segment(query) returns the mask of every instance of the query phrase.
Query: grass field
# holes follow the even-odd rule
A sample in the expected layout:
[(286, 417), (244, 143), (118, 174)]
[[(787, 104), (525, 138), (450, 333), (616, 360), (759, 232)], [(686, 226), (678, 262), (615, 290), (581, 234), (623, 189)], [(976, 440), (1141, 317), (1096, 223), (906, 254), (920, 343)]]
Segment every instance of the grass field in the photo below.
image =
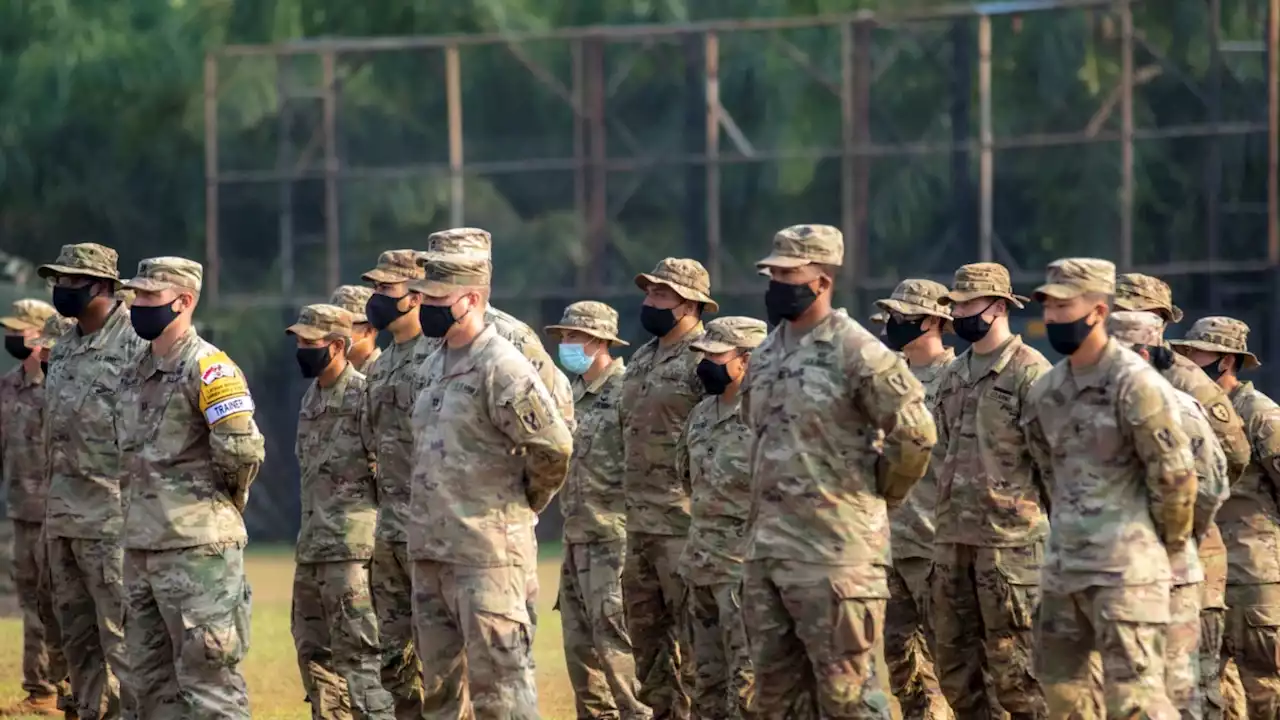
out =
[[(299, 677), (289, 625), (291, 585), (293, 573), (292, 550), (271, 548), (251, 551), (248, 569), (254, 592), (252, 648), (241, 668), (249, 685), (254, 720), (305, 720), (309, 715)], [(546, 546), (540, 567), (541, 588), (535, 649), (541, 716), (548, 720), (569, 720), (574, 717), (572, 694), (564, 667), (559, 613), (552, 611), (558, 585), (559, 547)], [(19, 619), (0, 618), (0, 707), (21, 699), (21, 623)]]

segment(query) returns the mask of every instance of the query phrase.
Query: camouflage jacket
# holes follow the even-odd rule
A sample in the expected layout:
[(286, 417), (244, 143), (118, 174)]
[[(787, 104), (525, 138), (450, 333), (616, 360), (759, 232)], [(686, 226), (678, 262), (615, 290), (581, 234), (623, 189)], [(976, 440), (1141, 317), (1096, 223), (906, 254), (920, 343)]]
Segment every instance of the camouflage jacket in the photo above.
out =
[(1065, 358), (1035, 384), (1026, 399), (1021, 421), (1049, 494), (1051, 527), (1041, 581), (1044, 588), (1073, 593), (1090, 586), (1129, 586), (1171, 581), (1172, 577), (1168, 554), (1154, 522), (1163, 502), (1187, 500), (1195, 491), (1190, 443), (1182, 428), (1174, 389), (1139, 355), (1110, 339), (1096, 366), (1074, 371)]
[(680, 574), (692, 585), (705, 585), (740, 581), (751, 501), (750, 453), (752, 433), (741, 420), (739, 397), (728, 407), (723, 407), (719, 396), (707, 396), (696, 406), (690, 415), (677, 451), (677, 471), (691, 497), (691, 528), (679, 564)]
[(1277, 498), (1280, 493), (1280, 409), (1274, 401), (1256, 390), (1250, 382), (1240, 384), (1230, 395), (1234, 408), (1243, 421), (1252, 449), (1251, 460), (1243, 475), (1232, 487), (1230, 496), (1218, 513), (1217, 520), (1228, 553), (1228, 583), (1234, 585), (1248, 585), (1280, 582), (1280, 509), (1277, 505)]
[(1178, 402), (1181, 424), (1190, 442), (1197, 482), (1193, 537), (1189, 537), (1184, 548), (1178, 549), (1170, 548), (1169, 554), (1175, 586), (1203, 582), (1205, 578), (1204, 569), (1197, 551), (1196, 542), (1206, 537), (1212, 528), (1216, 533), (1214, 517), (1229, 494), (1228, 469), (1226, 459), (1205, 411), (1201, 404), (1188, 394), (1178, 391), (1173, 394)]
[(45, 377), (40, 371), (30, 376), (20, 364), (0, 379), (0, 478), (7, 488), (7, 513), (9, 518), (30, 523), (41, 523), (45, 521), (47, 486), (47, 456), (43, 426), (45, 411)]
[(296, 560), (301, 563), (371, 559), (377, 513), (377, 495), (375, 479), (376, 455), (364, 442), (360, 429), (366, 385), (364, 376), (349, 364), (332, 386), (324, 388), (314, 381), (302, 399), (295, 448), (301, 474), (301, 526), (296, 549)]
[(121, 448), (130, 480), (123, 543), (125, 549), (164, 550), (222, 542), (246, 542), (247, 536), (236, 498), (244, 498), (264, 458), (264, 440), (254, 420), (252, 398), (241, 370), (224, 354), (191, 329), (175, 343), (167, 357), (156, 357), (148, 345), (121, 381)]
[(682, 338), (664, 349), (655, 337), (634, 352), (624, 378), (621, 411), (624, 442), (627, 531), (678, 536), (688, 535), (690, 523), (690, 498), (676, 471), (676, 448), (691, 410), (705, 396), (705, 390), (694, 369), (703, 355), (690, 350), (689, 345), (706, 334), (701, 323)]
[(1032, 544), (1044, 538), (1049, 529), (1040, 476), (1019, 426), (1031, 385), (1051, 367), (1043, 356), (1015, 335), (989, 356), (978, 356), (970, 347), (951, 364), (939, 382), (934, 410), (939, 440), (933, 456), (938, 486), (936, 542), (989, 547), (1008, 547)]
[(619, 407), (625, 363), (621, 358), (614, 359), (603, 375), (589, 385), (580, 377), (574, 383), (576, 427), (574, 431), (573, 454), (569, 472), (560, 500), (560, 506), (564, 516), (564, 539), (566, 543), (579, 543), (613, 541), (625, 538), (625, 498), (623, 484), (622, 434)]
[[(908, 558), (925, 558), (932, 559), (935, 534), (935, 512), (937, 499), (936, 469), (932, 461), (924, 476), (910, 491), (902, 505), (890, 511), (892, 557), (896, 561)], [(936, 401), (937, 389), (946, 369), (955, 358), (954, 349), (946, 348), (943, 354), (928, 365), (910, 368), (912, 373), (924, 386), (926, 407), (932, 408)]]
[(81, 335), (78, 325), (61, 338), (51, 352), (45, 393), (46, 409), (44, 430), (49, 460), (49, 489), (46, 504), (46, 531), (50, 537), (91, 538), (112, 538), (120, 536), (124, 523), (122, 495), (127, 495), (130, 475), (124, 473), (116, 426), (125, 408), (120, 399), (120, 379), (132, 367), (144, 345), (131, 326), (129, 307), (120, 302), (108, 317), (104, 326), (88, 336)]
[(416, 400), (412, 418), (415, 435), (409, 552), (413, 560), (428, 560), (472, 566), (528, 566), (537, 562), (533, 525), (566, 478), (572, 451), (572, 435), (533, 368), (512, 344), (500, 336), (490, 324), (467, 347), (456, 350), (445, 348), (429, 356), (421, 370), (425, 388)]
[(1203, 406), (1210, 424), (1218, 438), (1228, 464), (1228, 479), (1233, 483), (1240, 478), (1249, 462), (1250, 454), (1250, 444), (1242, 421), (1224, 390), (1188, 358), (1175, 352), (1172, 357), (1174, 362), (1168, 369), (1161, 371), (1162, 376), (1176, 389), (1191, 396)]
[(410, 482), (412, 473), (413, 437), (411, 418), (417, 385), (416, 376), (421, 347), (426, 341), (420, 336), (391, 346), (370, 366), (365, 380), (364, 408), (360, 415), (360, 431), (366, 447), (372, 449), (377, 459), (376, 480), (379, 508), (375, 536), (384, 540), (401, 543), (408, 542), (408, 529), (410, 517)]
[(788, 339), (788, 324), (774, 330), (753, 354), (742, 401), (743, 417), (755, 436), (752, 458), (753, 505), (747, 559), (775, 558), (827, 565), (858, 566), (866, 572), (857, 597), (887, 597), (887, 568), (891, 563), (888, 504), (899, 504), (924, 474), (937, 433), (925, 405), (924, 389), (902, 360), (842, 310), (837, 310), (801, 338)]

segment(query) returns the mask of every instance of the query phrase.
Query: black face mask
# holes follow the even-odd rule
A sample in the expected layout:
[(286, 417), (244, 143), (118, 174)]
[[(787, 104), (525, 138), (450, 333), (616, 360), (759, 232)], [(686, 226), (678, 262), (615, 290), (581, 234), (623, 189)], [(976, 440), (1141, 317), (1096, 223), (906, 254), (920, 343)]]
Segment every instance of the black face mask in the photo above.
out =
[(11, 356), (20, 361), (26, 360), (32, 354), (32, 349), (26, 346), (24, 336), (5, 335), (4, 344), (6, 350)]
[(886, 346), (895, 351), (900, 351), (925, 333), (923, 326), (923, 319), (914, 321), (906, 320), (897, 320), (891, 317), (887, 322), (885, 327), (884, 342)]
[(794, 321), (798, 318), (816, 301), (817, 294), (808, 284), (789, 284), (771, 280), (765, 295), (765, 301), (767, 316), (771, 319)]
[(1046, 331), (1050, 344), (1055, 351), (1066, 356), (1074, 354), (1092, 331), (1094, 326), (1087, 323), (1088, 315), (1075, 321), (1063, 323), (1046, 323)]
[(642, 304), (640, 318), (642, 327), (651, 334), (657, 337), (663, 337), (670, 333), (676, 326), (678, 322), (672, 309), (664, 309)]
[(709, 359), (703, 358), (696, 367), (696, 373), (708, 393), (712, 395), (722, 395), (733, 381), (726, 365), (714, 363)]
[(134, 305), (130, 310), (131, 324), (139, 337), (147, 341), (153, 341), (161, 336), (165, 330), (180, 314), (169, 305), (164, 305), (149, 307)]
[(403, 298), (395, 298), (380, 294), (373, 294), (366, 305), (366, 315), (372, 327), (379, 331), (383, 331), (396, 320), (408, 313), (408, 310), (401, 310), (397, 307)]
[(990, 331), (992, 323), (984, 319), (983, 315), (991, 306), (989, 305), (981, 311), (971, 316), (953, 318), (953, 327), (956, 335), (967, 342), (974, 343), (981, 341)]
[(1163, 346), (1143, 346), (1148, 354), (1150, 363), (1156, 370), (1163, 371), (1169, 369), (1174, 364), (1173, 354), (1173, 349)]
[(83, 314), (94, 297), (94, 284), (78, 288), (55, 286), (52, 292), (52, 302), (57, 312), (62, 316), (68, 318), (77, 318)]
[(1221, 367), (1221, 357), (1219, 359), (1200, 367), (1210, 379), (1217, 383), (1224, 372)]
[(450, 329), (458, 321), (453, 314), (452, 305), (444, 306), (437, 306), (424, 304), (419, 307), (419, 317), (423, 334), (428, 337), (439, 338), (445, 337)]
[(303, 378), (315, 378), (320, 376), (329, 365), (332, 359), (329, 346), (322, 347), (299, 347), (296, 352), (296, 356)]

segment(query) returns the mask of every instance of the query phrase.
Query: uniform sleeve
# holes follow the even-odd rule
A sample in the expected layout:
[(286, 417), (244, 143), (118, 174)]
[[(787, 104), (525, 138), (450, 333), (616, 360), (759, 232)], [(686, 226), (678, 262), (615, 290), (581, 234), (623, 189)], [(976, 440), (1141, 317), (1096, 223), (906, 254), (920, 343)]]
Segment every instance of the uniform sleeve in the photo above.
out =
[(1199, 432), (1191, 440), (1196, 465), (1197, 483), (1196, 500), (1193, 519), (1193, 536), (1199, 541), (1212, 526), (1217, 512), (1229, 496), (1230, 488), (1230, 479), (1227, 461), (1221, 445), (1206, 418), (1200, 417), (1195, 421), (1200, 425)]
[(931, 452), (937, 441), (937, 432), (934, 420), (925, 405), (924, 387), (909, 371), (904, 361), (877, 341), (862, 344), (854, 350), (857, 356), (851, 359), (850, 379), (854, 400), (872, 424), (884, 434), (882, 455), (877, 463), (877, 487), (890, 507), (896, 507), (926, 472)]
[(363, 449), (365, 453), (368, 467), (367, 481), (376, 504), (379, 501), (376, 482), (377, 466), (377, 446), (371, 428), (371, 423), (366, 419), (369, 409), (369, 397), (368, 386), (366, 383), (358, 392), (354, 400), (357, 425)]
[[(1053, 367), (1041, 357), (1024, 367), (1018, 389), (1021, 412), (1025, 413), (1033, 394), (1032, 389)], [(1047, 452), (1038, 458), (1036, 452), (1029, 449), (1033, 464), (1032, 471), (1032, 479), (1039, 491), (1043, 507), (1048, 511), (1050, 506), (1049, 493), (1051, 469), (1050, 464), (1051, 456)], [(1047, 443), (1041, 438), (1041, 451), (1047, 451)], [(1042, 431), (1037, 425), (1037, 433)]]
[(692, 484), (689, 451), (689, 429), (691, 424), (687, 421), (677, 441), (675, 463), (676, 474), (686, 494), (692, 493)]
[(526, 493), (530, 506), (536, 514), (544, 510), (566, 479), (572, 450), (572, 436), (545, 387), (530, 367), (511, 367), (509, 377), (503, 379), (490, 395), (492, 404), (490, 414), (495, 424), (512, 442), (512, 454), (523, 456)]
[(219, 398), (211, 403), (201, 397), (201, 390), (217, 392), (219, 380), (209, 384), (203, 384), (198, 372), (190, 381), (197, 397), (198, 407), (205, 422), (209, 424), (209, 438), (211, 458), (214, 465), (223, 475), (234, 504), (242, 512), (247, 502), (249, 489), (265, 457), (265, 443), (254, 418), (254, 407), (249, 389), (241, 370), (227, 359), (231, 372), (225, 378), (236, 380), (238, 386), (219, 394), (210, 394), (209, 399)]
[(552, 398), (566, 426), (572, 434), (576, 428), (576, 421), (572, 385), (567, 376), (560, 370), (552, 366), (554, 380), (552, 385), (547, 387), (551, 392)]
[(1037, 405), (1037, 394), (1033, 392), (1023, 401), (1023, 410), (1020, 421), (1028, 451), (1035, 466), (1034, 480), (1037, 484), (1046, 513), (1051, 513), (1051, 490), (1054, 481), (1052, 461), (1052, 451), (1040, 423)]
[(1252, 450), (1265, 474), (1271, 483), (1273, 495), (1280, 499), (1280, 409), (1271, 408), (1256, 414), (1256, 429), (1252, 434), (1256, 439)]
[(1118, 419), (1131, 438), (1138, 457), (1145, 468), (1145, 478), (1152, 500), (1152, 517), (1156, 519), (1167, 547), (1180, 547), (1192, 531), (1197, 484), (1189, 439), (1182, 428), (1174, 390), (1163, 381), (1138, 375), (1119, 393)]
[(1229, 482), (1233, 484), (1241, 477), (1251, 458), (1251, 448), (1242, 420), (1232, 405), (1228, 396), (1222, 388), (1207, 378), (1202, 382), (1196, 383), (1192, 395), (1203, 407), (1208, 420), (1220, 443), (1222, 451), (1226, 457)]

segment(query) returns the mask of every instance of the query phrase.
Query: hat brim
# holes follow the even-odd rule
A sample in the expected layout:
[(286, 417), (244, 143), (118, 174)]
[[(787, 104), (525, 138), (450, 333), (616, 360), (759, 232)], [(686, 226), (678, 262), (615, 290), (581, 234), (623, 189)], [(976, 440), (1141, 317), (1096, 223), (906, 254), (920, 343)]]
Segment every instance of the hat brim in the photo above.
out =
[(376, 268), (366, 272), (361, 276), (364, 281), (376, 283), (395, 283), (410, 282), (419, 278), (408, 277), (401, 274), (381, 269)]
[(1251, 370), (1260, 367), (1262, 363), (1253, 353), (1234, 349), (1219, 344), (1195, 340), (1180, 339), (1167, 341), (1173, 348), (1186, 348), (1199, 350), (1207, 352), (1231, 355), (1245, 356), (1243, 370)]
[(1030, 299), (1016, 294), (977, 290), (969, 291), (959, 291), (953, 290), (939, 298), (939, 302), (945, 304), (953, 304), (983, 298), (1003, 299), (1008, 301), (1021, 310)]
[(1050, 283), (1040, 286), (1035, 289), (1033, 293), (1033, 298), (1038, 302), (1042, 302), (1046, 298), (1051, 298), (1061, 300), (1069, 300), (1085, 294), (1084, 290), (1070, 285)]
[(705, 339), (694, 342), (690, 344), (690, 349), (696, 351), (714, 355), (736, 350), (748, 350), (751, 348), (742, 348), (728, 343), (717, 341), (710, 341)]
[(369, 323), (369, 321), (366, 314), (362, 313), (358, 314), (354, 313), (351, 313), (352, 317), (352, 321), (353, 325), (361, 323)]
[(37, 329), (41, 327), (37, 325), (24, 321), (16, 317), (0, 317), (0, 326), (7, 330), (22, 331), (30, 329)]
[(777, 268), (792, 269), (806, 266), (814, 263), (814, 261), (805, 258), (801, 258), (772, 254), (754, 263), (757, 268)]
[(173, 282), (150, 278), (136, 277), (123, 283), (122, 289), (146, 292), (159, 292), (169, 289), (192, 292), (199, 292), (196, 289)]
[(330, 334), (312, 326), (301, 324), (295, 324), (290, 326), (285, 330), (286, 334), (293, 335), (308, 341), (315, 341), (322, 340)]
[(890, 298), (875, 301), (875, 305), (880, 309), (897, 313), (909, 316), (924, 315), (942, 318), (949, 320), (951, 319), (950, 315), (946, 314), (924, 306), (900, 300)]
[(1115, 297), (1114, 304), (1118, 310), (1141, 312), (1151, 312), (1159, 315), (1168, 323), (1177, 323), (1182, 321), (1183, 311), (1175, 305), (1170, 309), (1159, 305), (1142, 302), (1135, 302), (1136, 298), (1125, 298)]
[(661, 285), (670, 288), (685, 300), (704, 303), (708, 312), (715, 313), (719, 311), (719, 305), (710, 296), (689, 287), (648, 274), (642, 273), (635, 276), (635, 284), (642, 290), (647, 290), (650, 285)]
[(606, 341), (616, 346), (628, 346), (631, 344), (614, 335), (603, 331), (581, 327), (565, 325), (551, 325), (544, 328), (546, 333), (559, 336), (562, 333), (571, 331), (584, 333), (596, 338)]
[(410, 289), (426, 296), (436, 298), (441, 298), (446, 297), (454, 292), (466, 289), (466, 286), (456, 284), (437, 281), (419, 279), (413, 282), (409, 285)]
[(37, 270), (37, 275), (44, 280), (64, 276), (78, 276), (113, 281), (117, 290), (123, 284), (119, 277), (100, 272), (56, 264), (41, 265)]

